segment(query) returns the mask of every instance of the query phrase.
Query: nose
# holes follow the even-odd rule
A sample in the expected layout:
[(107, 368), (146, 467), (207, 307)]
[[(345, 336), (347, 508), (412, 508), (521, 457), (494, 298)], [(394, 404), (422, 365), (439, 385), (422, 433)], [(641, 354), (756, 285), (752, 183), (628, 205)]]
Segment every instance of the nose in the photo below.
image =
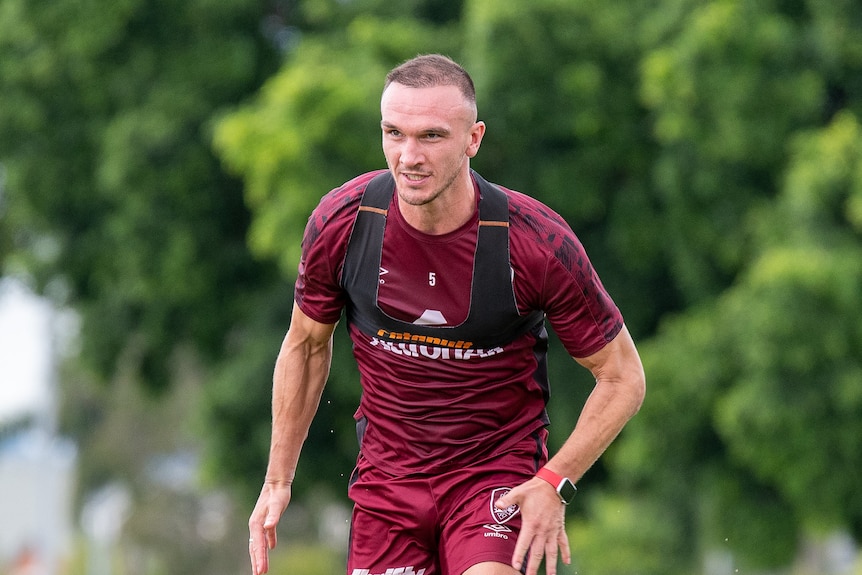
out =
[(415, 166), (421, 164), (424, 159), (420, 143), (415, 138), (406, 138), (403, 143), (400, 151), (399, 160), (400, 163), (405, 166)]

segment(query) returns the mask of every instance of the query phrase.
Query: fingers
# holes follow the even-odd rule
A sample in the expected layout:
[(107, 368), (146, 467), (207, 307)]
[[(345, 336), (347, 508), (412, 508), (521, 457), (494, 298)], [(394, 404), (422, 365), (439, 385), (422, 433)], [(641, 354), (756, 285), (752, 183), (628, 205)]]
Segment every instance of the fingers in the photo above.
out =
[(520, 540), (516, 548), (514, 555), (513, 553), (512, 565), (516, 570), (521, 571), (526, 560), (526, 568), (525, 575), (537, 575), (543, 558), (545, 562), (545, 570), (547, 575), (556, 575), (556, 568), (559, 552), (555, 539), (548, 539), (538, 536), (533, 536), (527, 549), (519, 550)]
[[(546, 541), (543, 552), (545, 560), (545, 567), (546, 575), (556, 575), (556, 569), (559, 552), (558, 554), (557, 538), (547, 539)], [(535, 564), (536, 572), (538, 571), (539, 563), (538, 560)], [(528, 569), (532, 566), (528, 565)]]
[(544, 558), (546, 575), (556, 575), (558, 561), (561, 557), (564, 563), (570, 564), (570, 554), (567, 537), (563, 535), (556, 538), (546, 538), (539, 536), (525, 537), (530, 540), (528, 549), (522, 549), (520, 540), (512, 557), (512, 566), (520, 572), (526, 560), (526, 568), (525, 575), (537, 575), (541, 564)]
[(279, 518), (270, 511), (262, 522), (258, 517), (261, 512), (256, 508), (249, 521), (249, 552), (253, 575), (260, 575), (269, 571), (269, 550), (275, 548), (277, 541), (276, 530)]
[(268, 548), (260, 543), (264, 540), (263, 536), (258, 538), (252, 537), (249, 538), (249, 553), (252, 569), (252, 575), (260, 575), (268, 572), (269, 568), (268, 559)]
[(276, 486), (265, 484), (257, 503), (249, 520), (249, 552), (253, 575), (261, 575), (269, 571), (269, 551), (277, 546), (277, 525), (290, 500), (290, 484)]
[(523, 486), (518, 486), (507, 491), (495, 501), (495, 507), (499, 509), (506, 509), (513, 506), (521, 504), (524, 494), (524, 490)]
[(564, 564), (569, 565), (571, 564), (571, 552), (569, 543), (567, 533), (564, 526), (559, 532), (558, 541), (558, 545), (561, 552), (561, 557)]
[(266, 518), (263, 525), (264, 541), (266, 548), (270, 550), (275, 548), (277, 544), (277, 526), (281, 515), (276, 515), (272, 512), (271, 512)]
[(253, 516), (249, 523), (249, 552), (251, 560), (253, 575), (260, 575), (269, 571), (269, 551), (277, 546), (277, 525), (280, 517), (269, 514), (263, 523), (255, 521)]
[[(533, 542), (527, 555), (527, 564), (526, 575), (537, 575), (543, 556), (545, 555), (546, 549), (543, 542), (538, 537), (533, 539)], [(549, 562), (546, 566), (547, 571), (551, 566)], [(554, 575), (549, 570), (547, 575)], [(553, 565), (555, 567), (555, 561)]]
[(276, 523), (270, 525), (268, 519), (262, 528), (256, 529), (250, 526), (249, 550), (252, 566), (252, 571), (254, 575), (258, 575), (268, 572), (269, 568), (269, 551), (275, 548), (277, 543), (276, 528)]
[(543, 483), (522, 485), (512, 490), (495, 502), (496, 507), (503, 508), (519, 504), (522, 518), (521, 528), (512, 557), (512, 567), (520, 571), (526, 562), (526, 575), (537, 575), (541, 564), (544, 558), (546, 575), (556, 575), (557, 563), (560, 559), (568, 565), (571, 561), (571, 553), (564, 523), (565, 509), (555, 492), (547, 493)]

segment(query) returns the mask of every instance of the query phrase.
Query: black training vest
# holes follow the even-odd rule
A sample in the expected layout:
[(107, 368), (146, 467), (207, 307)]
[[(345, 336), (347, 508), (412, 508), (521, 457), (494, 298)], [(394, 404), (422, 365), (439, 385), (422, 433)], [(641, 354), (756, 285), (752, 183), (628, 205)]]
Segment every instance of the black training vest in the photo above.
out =
[(509, 259), (508, 214), (508, 199), (502, 191), (471, 171), (479, 187), (479, 228), (474, 260), (470, 305), (467, 320), (456, 326), (438, 326), (418, 325), (398, 320), (384, 313), (377, 305), (380, 266), (385, 224), (394, 189), (394, 180), (388, 171), (377, 175), (367, 184), (349, 241), (343, 268), (341, 284), (348, 294), (347, 320), (365, 333), (385, 340), (470, 349), (490, 349), (506, 345), (530, 330), (537, 329), (543, 332), (544, 313), (538, 310), (522, 316), (519, 312), (514, 295), (513, 274)]

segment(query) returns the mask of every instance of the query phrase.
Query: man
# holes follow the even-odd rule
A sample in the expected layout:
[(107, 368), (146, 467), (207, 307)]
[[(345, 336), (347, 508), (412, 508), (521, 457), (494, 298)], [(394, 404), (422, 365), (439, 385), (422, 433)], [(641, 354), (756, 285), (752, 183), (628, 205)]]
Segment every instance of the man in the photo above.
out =
[[(249, 548), (254, 575), (268, 572), (268, 551), (276, 545), (276, 526), (288, 503), (300, 450), (315, 414), (330, 367), (333, 330), (344, 309), (364, 391), (356, 416), (361, 449), (348, 490), (354, 505), (347, 568), (348, 575), (536, 575), (543, 558), (547, 575), (555, 575), (558, 559), (571, 562), (563, 512), (577, 482), (642, 404), (645, 386), (641, 362), (620, 313), (606, 293), (574, 233), (559, 216), (533, 198), (492, 185), (470, 170), (469, 161), (478, 152), (486, 127), (477, 118), (474, 87), (466, 71), (446, 57), (433, 55), (413, 59), (389, 72), (381, 100), (383, 150), (389, 170), (362, 175), (325, 196), (311, 216), (305, 233), (292, 319), (274, 369), (272, 445), (265, 483), (249, 522)], [(546, 446), (546, 317), (574, 359), (594, 373), (596, 384), (569, 439), (549, 461)]]

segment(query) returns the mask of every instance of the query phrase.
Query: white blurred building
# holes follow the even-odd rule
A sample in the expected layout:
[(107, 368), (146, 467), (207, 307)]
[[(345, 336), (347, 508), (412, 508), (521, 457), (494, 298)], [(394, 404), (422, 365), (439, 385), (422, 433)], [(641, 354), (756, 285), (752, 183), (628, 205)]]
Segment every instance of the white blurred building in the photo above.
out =
[(46, 430), (35, 428), (17, 434), (0, 442), (0, 565), (5, 565), (12, 575), (55, 575), (62, 573), (63, 562), (70, 554), (74, 525), (73, 510), (76, 452), (75, 446), (69, 441), (53, 437)]
[[(56, 436), (55, 359), (54, 355), (57, 348), (59, 316), (48, 302), (30, 293), (20, 282), (3, 278), (0, 282), (0, 572), (12, 575), (60, 575), (65, 572), (64, 565), (70, 555), (74, 530), (73, 501), (77, 453), (74, 443)], [(25, 426), (11, 424), (23, 420), (30, 422)]]

